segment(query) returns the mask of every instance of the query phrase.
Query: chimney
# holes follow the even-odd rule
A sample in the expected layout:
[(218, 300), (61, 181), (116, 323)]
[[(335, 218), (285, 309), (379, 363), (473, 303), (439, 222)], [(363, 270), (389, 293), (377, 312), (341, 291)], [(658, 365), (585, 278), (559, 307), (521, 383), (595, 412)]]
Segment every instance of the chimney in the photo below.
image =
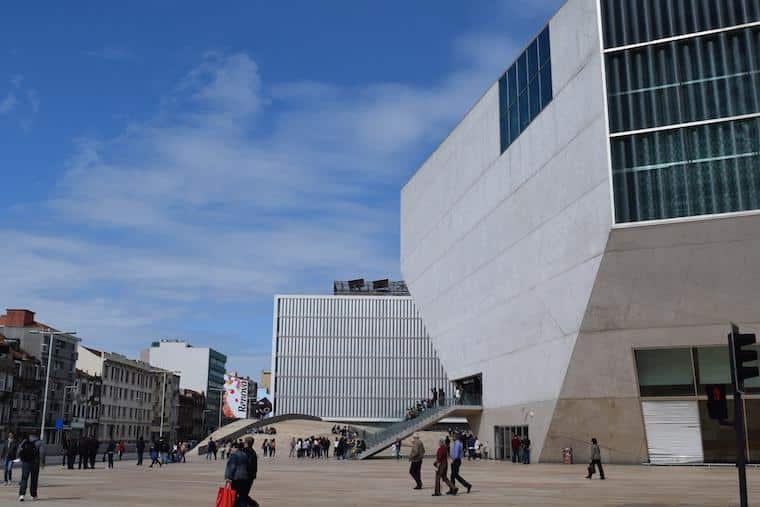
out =
[(28, 327), (33, 325), (35, 312), (24, 309), (6, 309), (6, 315), (0, 317), (0, 323), (9, 327)]

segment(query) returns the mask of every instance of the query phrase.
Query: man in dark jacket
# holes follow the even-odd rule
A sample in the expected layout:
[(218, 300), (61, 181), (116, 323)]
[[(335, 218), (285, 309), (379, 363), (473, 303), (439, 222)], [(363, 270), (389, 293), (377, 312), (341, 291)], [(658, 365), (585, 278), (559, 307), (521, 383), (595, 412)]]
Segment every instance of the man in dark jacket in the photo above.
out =
[(37, 500), (37, 491), (40, 467), (45, 465), (46, 453), (46, 445), (33, 434), (24, 439), (18, 448), (18, 455), (22, 464), (22, 478), (19, 485), (19, 501), (24, 501), (28, 483), (31, 496), (33, 500)]
[(136, 444), (137, 458), (137, 466), (141, 466), (143, 463), (143, 457), (145, 449), (145, 442), (142, 436), (138, 438), (138, 440)]
[(68, 445), (66, 451), (66, 455), (67, 467), (69, 470), (73, 470), (77, 455), (79, 451), (79, 446), (80, 444), (78, 440), (73, 438), (68, 440)]
[(236, 493), (236, 498), (235, 507), (246, 507), (247, 501), (246, 487), (249, 480), (249, 459), (243, 448), (243, 444), (239, 443), (234, 444), (235, 451), (230, 455), (225, 468), (225, 480)]
[(248, 459), (248, 477), (247, 482), (244, 488), (240, 493), (242, 496), (243, 494), (247, 500), (249, 506), (258, 506), (258, 504), (255, 500), (251, 498), (250, 493), (254, 482), (257, 476), (257, 455), (254, 449), (254, 438), (249, 436), (244, 439), (245, 444), (244, 451)]

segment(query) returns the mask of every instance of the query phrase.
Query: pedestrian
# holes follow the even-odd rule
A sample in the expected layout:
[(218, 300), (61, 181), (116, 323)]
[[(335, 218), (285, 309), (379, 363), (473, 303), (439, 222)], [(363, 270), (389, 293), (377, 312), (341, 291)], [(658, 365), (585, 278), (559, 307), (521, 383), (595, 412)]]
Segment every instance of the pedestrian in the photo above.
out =
[(149, 450), (149, 454), (151, 459), (151, 463), (149, 468), (153, 468), (154, 464), (158, 464), (162, 468), (162, 464), (159, 458), (159, 447), (157, 442), (153, 439)]
[(186, 463), (186, 456), (188, 449), (188, 443), (184, 441), (182, 442), (181, 442), (179, 447), (180, 449), (181, 461), (182, 463)]
[(208, 444), (207, 443), (206, 455), (206, 459), (210, 461), (215, 454), (216, 452), (216, 444), (212, 437), (211, 439), (210, 437)]
[(159, 448), (158, 449), (160, 457), (162, 464), (167, 464), (168, 462), (169, 445), (163, 437), (160, 437), (158, 444)]
[(460, 404), (461, 402), (462, 396), (462, 392), (461, 387), (457, 385), (456, 389), (455, 390), (455, 394), (456, 404)]
[(591, 461), (588, 467), (588, 475), (585, 477), (590, 480), (595, 472), (595, 467), (598, 468), (600, 476), (600, 481), (605, 479), (604, 471), (602, 467), (601, 458), (601, 451), (596, 438), (592, 438), (591, 443)]
[[(276, 442), (274, 438), (272, 438), (269, 445), (269, 454), (270, 458), (274, 458), (276, 454)], [(321, 446), (320, 449), (321, 451)]]
[(142, 436), (140, 436), (137, 441), (136, 445), (137, 457), (137, 466), (142, 466), (143, 462), (143, 457), (145, 449), (145, 442)]
[(454, 440), (451, 452), (452, 463), (451, 464), (451, 481), (454, 486), (458, 480), (467, 490), (467, 494), (471, 492), (472, 485), (462, 477), (459, 473), (463, 456), (464, 456), (464, 444), (463, 442), (464, 436), (460, 436)]
[(99, 442), (96, 437), (91, 437), (88, 448), (88, 454), (90, 469), (95, 469), (95, 463), (99, 449)]
[(291, 458), (295, 457), (295, 451), (296, 441), (295, 437), (292, 437), (290, 443), (290, 449), (288, 457)]
[(436, 454), (436, 459), (434, 466), (436, 470), (435, 489), (432, 496), (441, 496), (441, 482), (444, 482), (449, 488), (448, 495), (457, 495), (458, 490), (451, 481), (447, 478), (448, 460), (448, 454), (446, 448), (444, 439), (439, 439), (439, 447)]
[(68, 470), (73, 470), (77, 455), (79, 451), (79, 441), (76, 439), (69, 439), (68, 444), (66, 451), (66, 462)]
[(254, 449), (254, 438), (249, 436), (244, 439), (244, 449), (248, 462), (248, 477), (244, 488), (240, 493), (245, 495), (244, 499), (248, 502), (248, 507), (258, 507), (259, 504), (249, 495), (257, 475), (257, 455)]
[(18, 459), (20, 459), (22, 466), (22, 477), (19, 486), (19, 501), (24, 501), (28, 484), (32, 500), (37, 500), (38, 494), (38, 483), (40, 468), (44, 467), (46, 458), (46, 448), (44, 442), (38, 439), (36, 434), (32, 433), (25, 439), (21, 443), (18, 449)]
[(520, 452), (521, 442), (520, 438), (514, 433), (513, 433), (511, 441), (512, 459), (512, 463), (518, 463), (519, 457)]
[(0, 456), (2, 459), (4, 474), (4, 485), (12, 485), (12, 474), (13, 464), (17, 457), (19, 443), (15, 436), (15, 434), (11, 432), (8, 437), (4, 442)]
[(111, 439), (108, 444), (106, 449), (107, 463), (107, 469), (114, 469), (113, 463), (114, 455), (116, 451), (117, 445), (115, 441)]
[(412, 437), (412, 448), (409, 456), (410, 464), (409, 473), (415, 481), (416, 485), (413, 489), (422, 490), (421, 471), (423, 460), (425, 453), (425, 449), (417, 434)]
[(392, 449), (393, 457), (397, 459), (397, 460), (400, 459), (400, 451), (401, 447), (400, 442), (401, 441), (397, 440), (393, 443)]
[(236, 493), (236, 498), (235, 507), (244, 507), (247, 503), (246, 487), (249, 479), (249, 464), (248, 457), (244, 451), (243, 445), (239, 443), (234, 443), (234, 451), (229, 457), (225, 469), (225, 480)]
[(443, 389), (444, 388), (439, 388), (438, 399), (440, 407), (445, 405), (445, 393)]
[(467, 440), (468, 461), (473, 460), (475, 457), (475, 446), (476, 438), (474, 435), (470, 435)]
[(125, 444), (123, 440), (119, 442), (117, 446), (118, 456), (119, 461), (121, 461), (124, 453), (125, 451)]
[(530, 464), (531, 441), (526, 434), (522, 441), (522, 464)]

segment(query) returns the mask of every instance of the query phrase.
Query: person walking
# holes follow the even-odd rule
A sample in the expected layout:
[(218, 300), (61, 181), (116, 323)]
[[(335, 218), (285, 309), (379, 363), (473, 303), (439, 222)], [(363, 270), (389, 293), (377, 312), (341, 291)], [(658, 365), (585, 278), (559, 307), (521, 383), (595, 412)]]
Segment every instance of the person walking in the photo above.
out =
[(254, 448), (254, 438), (248, 435), (244, 440), (244, 453), (246, 454), (248, 467), (248, 477), (245, 486), (241, 492), (250, 507), (258, 507), (259, 504), (249, 495), (257, 475), (257, 464), (258, 458)]
[(452, 460), (451, 467), (451, 481), (454, 486), (458, 480), (467, 490), (468, 495), (469, 494), (473, 485), (465, 480), (459, 473), (463, 456), (464, 456), (464, 444), (463, 442), (464, 436), (460, 436), (454, 440), (451, 451), (451, 456)]
[(117, 445), (115, 441), (111, 439), (108, 444), (106, 449), (107, 465), (107, 469), (114, 469), (113, 463), (114, 455), (116, 451)]
[(66, 459), (67, 469), (72, 470), (74, 469), (74, 466), (79, 449), (80, 442), (76, 439), (69, 439), (68, 444), (66, 451)]
[(2, 460), (4, 473), (4, 485), (12, 485), (12, 474), (13, 464), (17, 457), (19, 443), (12, 431), (4, 442), (0, 456)]
[(397, 440), (393, 443), (392, 449), (392, 453), (394, 458), (398, 460), (401, 456), (400, 452), (401, 448), (400, 442), (401, 441)]
[(87, 454), (89, 446), (89, 437), (83, 436), (79, 442), (79, 450), (78, 454), (79, 460), (78, 465), (78, 469), (87, 469), (88, 460), (88, 456)]
[(601, 458), (601, 451), (596, 438), (592, 438), (591, 443), (591, 461), (588, 467), (588, 475), (585, 477), (590, 480), (595, 472), (595, 468), (598, 468), (600, 476), (600, 481), (605, 479), (604, 471), (602, 467)]
[(444, 482), (449, 488), (448, 495), (457, 495), (458, 490), (451, 481), (447, 478), (448, 460), (448, 455), (444, 439), (439, 439), (439, 447), (436, 454), (436, 461), (433, 463), (436, 470), (435, 485), (433, 496), (441, 496), (441, 482)]
[(162, 465), (168, 463), (168, 454), (170, 449), (167, 441), (161, 436), (158, 443), (158, 449)]
[(162, 464), (159, 458), (159, 447), (156, 441), (153, 439), (149, 450), (149, 454), (151, 459), (151, 463), (149, 468), (153, 468), (154, 464), (158, 464), (162, 468)]
[(207, 460), (211, 460), (213, 455), (214, 457), (216, 453), (216, 442), (212, 439), (214, 438), (210, 438), (207, 447), (206, 454), (206, 458)]
[(95, 469), (95, 463), (99, 449), (99, 442), (96, 437), (91, 437), (88, 448), (88, 455), (89, 459), (90, 469)]
[(425, 453), (425, 449), (417, 434), (412, 437), (412, 448), (409, 456), (410, 464), (409, 473), (415, 481), (416, 485), (413, 489), (422, 490), (421, 471), (423, 460)]
[(118, 456), (119, 461), (122, 461), (123, 455), (125, 451), (125, 446), (126, 448), (124, 441), (122, 440), (117, 444), (117, 448)]
[(531, 441), (526, 435), (522, 441), (522, 464), (530, 464)]
[(295, 437), (291, 437), (290, 445), (290, 449), (288, 457), (291, 458), (295, 457), (295, 451), (296, 441)]
[(234, 443), (234, 451), (229, 457), (225, 469), (225, 480), (236, 493), (235, 507), (244, 507), (247, 503), (246, 487), (249, 479), (249, 471), (248, 473), (249, 464), (248, 457), (243, 449), (243, 445), (239, 443)]
[(511, 441), (512, 461), (514, 463), (518, 463), (519, 457), (520, 452), (521, 442), (520, 438), (514, 433), (513, 433)]
[(24, 502), (28, 484), (32, 500), (37, 500), (38, 494), (38, 483), (40, 468), (45, 466), (46, 454), (46, 447), (44, 443), (37, 438), (36, 434), (32, 433), (25, 439), (21, 443), (18, 449), (18, 457), (21, 461), (22, 467), (22, 477), (19, 486), (19, 501)]
[(274, 438), (272, 438), (269, 445), (269, 454), (270, 458), (274, 458), (276, 454), (276, 442)]
[(142, 466), (143, 462), (143, 457), (145, 449), (145, 442), (142, 436), (140, 436), (137, 441), (136, 445), (137, 457), (137, 461), (136, 466)]

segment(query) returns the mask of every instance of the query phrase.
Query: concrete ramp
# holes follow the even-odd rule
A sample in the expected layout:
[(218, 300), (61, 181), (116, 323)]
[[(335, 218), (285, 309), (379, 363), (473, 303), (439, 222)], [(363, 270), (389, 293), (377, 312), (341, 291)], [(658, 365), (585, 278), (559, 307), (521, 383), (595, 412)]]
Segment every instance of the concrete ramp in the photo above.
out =
[(261, 419), (240, 419), (223, 426), (215, 431), (205, 439), (200, 442), (188, 455), (189, 457), (205, 455), (209, 440), (213, 438), (214, 441), (219, 442), (226, 440), (235, 440), (242, 437), (247, 434), (253, 429), (270, 425), (285, 421), (292, 420), (321, 421), (321, 418), (299, 414), (284, 414), (284, 415)]

